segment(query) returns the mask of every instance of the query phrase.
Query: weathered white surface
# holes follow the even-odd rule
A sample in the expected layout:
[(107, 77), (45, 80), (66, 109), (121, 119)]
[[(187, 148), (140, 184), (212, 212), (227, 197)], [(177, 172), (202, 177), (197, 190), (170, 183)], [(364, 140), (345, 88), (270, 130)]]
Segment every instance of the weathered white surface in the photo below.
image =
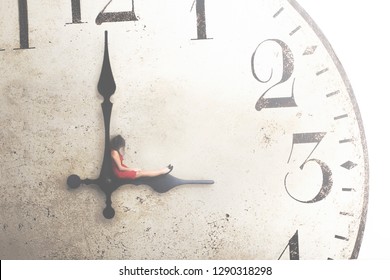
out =
[[(1, 145), (0, 258), (36, 259), (171, 259), (278, 258), (295, 231), (299, 228), (301, 258), (349, 258), (358, 232), (364, 192), (364, 161), (359, 130), (347, 90), (324, 47), (320, 45), (316, 51), (319, 58), (303, 60), (301, 55), (308, 45), (321, 43), (300, 17), (276, 20), (272, 17), (281, 6), (285, 6), (285, 15), (297, 15), (285, 1), (252, 1), (247, 5), (235, 6), (237, 1), (219, 1), (208, 3), (208, 34), (214, 40), (192, 41), (196, 36), (194, 11), (190, 12), (192, 1), (136, 1), (136, 12), (141, 21), (95, 25), (94, 19), (108, 0), (82, 3), (82, 17), (87, 23), (79, 25), (64, 25), (71, 20), (70, 3), (43, 1), (29, 3), (30, 39), (32, 50), (14, 51), (18, 44), (17, 2), (6, 0), (1, 9), (0, 26), (4, 28), (0, 35), (0, 67)], [(126, 160), (129, 165), (148, 169), (157, 168), (171, 163), (175, 165), (174, 175), (181, 178), (216, 180), (213, 186), (183, 186), (164, 194), (153, 193), (149, 188), (125, 186), (114, 193), (112, 202), (117, 214), (113, 220), (103, 219), (104, 195), (93, 186), (83, 186), (76, 190), (69, 190), (66, 185), (66, 178), (74, 172), (83, 178), (95, 178), (99, 175), (104, 144), (104, 130), (100, 104), (102, 99), (96, 90), (103, 54), (103, 33), (106, 28), (109, 32), (111, 62), (117, 86), (111, 125), (111, 134), (121, 133), (127, 140)], [(254, 106), (258, 98), (269, 86), (257, 82), (252, 76), (250, 60), (257, 45), (268, 38), (279, 38), (286, 41), (296, 56), (295, 67), (297, 109), (255, 111)], [(294, 159), (287, 165), (293, 133), (327, 131), (327, 137), (313, 156), (331, 165), (335, 187), (325, 201), (311, 205), (298, 203), (286, 194), (283, 181), (289, 171), (289, 186), (293, 195), (303, 200), (312, 198), (319, 189), (321, 174), (316, 165), (308, 165), (301, 174), (298, 168), (313, 149), (294, 146)], [(350, 159), (359, 165), (348, 178), (339, 165)], [(290, 82), (274, 91), (275, 96), (289, 96)], [(357, 191), (352, 198), (341, 192), (341, 188), (354, 186)], [(350, 243), (334, 241), (334, 234), (349, 235)], [(328, 100), (324, 95), (338, 88), (341, 93), (336, 99)], [(329, 75), (318, 80), (315, 73), (329, 66)], [(354, 138), (354, 144), (341, 146), (334, 143), (347, 138)], [(293, 41), (289, 34), (298, 24), (303, 27)], [(332, 122), (333, 117), (347, 113), (351, 118), (338, 122)], [(339, 216), (341, 210), (355, 213), (354, 219)], [(275, 68), (274, 83), (280, 78), (280, 68)], [(280, 58), (280, 52), (274, 51), (267, 56)]]

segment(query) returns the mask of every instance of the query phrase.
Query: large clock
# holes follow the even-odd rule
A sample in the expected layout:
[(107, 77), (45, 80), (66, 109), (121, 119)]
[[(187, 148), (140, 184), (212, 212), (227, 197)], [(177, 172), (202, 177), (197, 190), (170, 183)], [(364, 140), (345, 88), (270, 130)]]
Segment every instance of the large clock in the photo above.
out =
[[(88, 1), (6, 1), (4, 5), (10, 16), (0, 18), (1, 105), (2, 135), (2, 207), (13, 210), (1, 222), (2, 231), (1, 258), (147, 259), (357, 259), (364, 232), (368, 197), (368, 158), (362, 121), (352, 88), (342, 66), (330, 44), (311, 18), (295, 0), (210, 1), (206, 0)], [(131, 167), (153, 168), (170, 163), (176, 166), (170, 176), (203, 180), (212, 179), (214, 184), (200, 185), (182, 184), (162, 194), (145, 184), (124, 184), (112, 193), (112, 206), (116, 210), (103, 217), (104, 194), (92, 184), (69, 191), (66, 180), (70, 174), (76, 173), (81, 177), (98, 177), (101, 172), (105, 143), (105, 119), (100, 104), (104, 101), (96, 88), (101, 75), (105, 44), (116, 86), (115, 94), (109, 96), (112, 103), (109, 135), (121, 134), (127, 141), (125, 158)]]

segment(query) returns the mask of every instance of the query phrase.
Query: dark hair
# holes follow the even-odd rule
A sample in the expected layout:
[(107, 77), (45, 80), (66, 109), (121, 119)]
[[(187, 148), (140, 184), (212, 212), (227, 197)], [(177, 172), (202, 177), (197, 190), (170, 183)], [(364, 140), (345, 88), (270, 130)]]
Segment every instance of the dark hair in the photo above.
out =
[(119, 152), (119, 149), (125, 147), (125, 139), (120, 135), (118, 135), (112, 138), (110, 143), (111, 149), (115, 150)]

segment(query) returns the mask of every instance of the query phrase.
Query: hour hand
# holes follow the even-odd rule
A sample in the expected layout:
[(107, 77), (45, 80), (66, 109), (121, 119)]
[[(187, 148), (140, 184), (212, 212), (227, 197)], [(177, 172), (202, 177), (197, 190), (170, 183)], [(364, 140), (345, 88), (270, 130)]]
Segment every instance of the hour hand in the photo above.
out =
[(147, 185), (151, 187), (155, 191), (160, 193), (164, 193), (168, 191), (177, 186), (193, 184), (199, 185), (206, 184), (214, 184), (214, 180), (188, 180), (177, 178), (169, 174), (162, 175), (155, 177), (146, 177), (133, 180), (129, 179), (125, 180), (122, 179), (124, 183), (135, 185)]

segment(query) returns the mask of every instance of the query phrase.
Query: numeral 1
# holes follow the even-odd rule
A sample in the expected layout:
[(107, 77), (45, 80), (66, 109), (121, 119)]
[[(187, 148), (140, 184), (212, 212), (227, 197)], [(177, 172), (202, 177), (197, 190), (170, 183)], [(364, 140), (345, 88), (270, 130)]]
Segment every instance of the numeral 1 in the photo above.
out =
[(206, 25), (206, 15), (205, 4), (205, 0), (195, 0), (196, 4), (197, 25), (197, 38), (194, 40), (200, 40), (209, 39), (211, 38), (207, 38)]
[(299, 260), (299, 240), (298, 229), (293, 236), (290, 239), (288, 243), (279, 257), (278, 259), (279, 261), (284, 254), (287, 248), (289, 248), (289, 259), (292, 260)]
[(72, 16), (72, 24), (77, 24), (84, 23), (81, 20), (81, 9), (80, 0), (71, 0)]
[(20, 41), (20, 48), (16, 48), (15, 50), (28, 49), (32, 49), (29, 45), (29, 38), (28, 17), (28, 13), (27, 0), (18, 0), (19, 18)]

